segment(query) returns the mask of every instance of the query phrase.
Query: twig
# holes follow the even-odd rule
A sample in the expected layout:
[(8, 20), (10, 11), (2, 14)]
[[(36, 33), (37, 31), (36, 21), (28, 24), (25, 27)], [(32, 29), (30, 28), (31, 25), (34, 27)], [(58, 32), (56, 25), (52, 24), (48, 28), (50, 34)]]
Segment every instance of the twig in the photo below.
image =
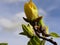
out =
[(57, 43), (51, 39), (47, 39), (47, 38), (40, 36), (36, 31), (37, 36), (42, 39), (50, 42), (54, 45), (57, 45)]
[[(35, 32), (38, 37), (42, 39), (50, 42), (54, 45), (57, 45), (57, 43), (51, 39), (49, 39), (45, 37), (40, 36), (40, 35), (37, 30), (39, 29), (37, 28), (35, 29), (34, 27)], [(39, 31), (43, 32), (44, 35), (44, 32), (41, 30)], [(45, 34), (45, 35), (46, 35), (47, 34)]]
[[(37, 36), (42, 39), (50, 42), (54, 45), (57, 45), (57, 43), (51, 39), (50, 39), (40, 36), (38, 30), (40, 29), (33, 27), (36, 25), (35, 22), (34, 20), (34, 22), (30, 21), (23, 17), (23, 19), (27, 22), (28, 22), (32, 25)], [(39, 19), (39, 18), (38, 17), (38, 19)], [(44, 32), (43, 31), (43, 33), (44, 33)]]

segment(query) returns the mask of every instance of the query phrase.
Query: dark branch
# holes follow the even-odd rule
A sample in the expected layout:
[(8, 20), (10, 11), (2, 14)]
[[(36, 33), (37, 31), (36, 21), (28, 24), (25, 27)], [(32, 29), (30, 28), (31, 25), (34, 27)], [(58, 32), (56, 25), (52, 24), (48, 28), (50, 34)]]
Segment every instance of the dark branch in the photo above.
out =
[(54, 41), (50, 39), (45, 38), (40, 36), (37, 36), (40, 38), (44, 40), (46, 40), (50, 42), (55, 45), (56, 45), (58, 44)]
[[(27, 22), (28, 22), (32, 25), (37, 36), (42, 39), (48, 41), (54, 45), (57, 45), (57, 43), (51, 39), (49, 39), (45, 37), (40, 36), (40, 34), (38, 30), (39, 30), (43, 33), (42, 34), (46, 36), (46, 35), (41, 29), (40, 27), (40, 29), (36, 28), (35, 29), (36, 24), (35, 21), (37, 21), (41, 18), (43, 17), (40, 17), (36, 19), (38, 20), (30, 21), (23, 17), (23, 19)], [(49, 36), (49, 35), (48, 34), (48, 36)]]
[[(51, 39), (49, 39), (45, 37), (40, 36), (39, 32), (38, 31), (37, 32), (38, 28), (35, 29), (34, 27), (35, 32), (38, 37), (42, 39), (50, 42), (55, 45), (57, 45), (57, 43)], [(40, 30), (44, 36), (48, 36), (46, 37), (51, 36), (49, 35), (45, 33), (43, 33), (45, 32), (41, 30), (41, 27)]]
[(37, 36), (42, 39), (50, 42), (54, 45), (57, 45), (57, 43), (51, 39), (46, 38), (41, 36), (40, 35), (36, 29), (34, 29)]

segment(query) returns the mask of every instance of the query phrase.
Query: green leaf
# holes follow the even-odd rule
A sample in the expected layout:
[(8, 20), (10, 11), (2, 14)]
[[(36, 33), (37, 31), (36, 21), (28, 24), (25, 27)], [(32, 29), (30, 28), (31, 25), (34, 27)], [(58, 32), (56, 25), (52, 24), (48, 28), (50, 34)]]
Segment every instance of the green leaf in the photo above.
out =
[(24, 32), (20, 32), (22, 33), (18, 33), (20, 34), (28, 37), (29, 38), (31, 38), (30, 35), (29, 35)]
[(39, 43), (42, 45), (45, 45), (45, 40), (43, 40)]
[(40, 38), (38, 36), (34, 36), (33, 39), (39, 43), (40, 43)]
[(33, 36), (28, 43), (28, 45), (41, 45), (40, 42), (41, 42), (39, 38), (40, 37), (34, 36)]
[(19, 34), (23, 35), (27, 35), (23, 32), (19, 33)]
[(31, 41), (31, 39), (28, 43), (28, 45), (33, 45)]
[(51, 35), (51, 36), (56, 38), (60, 38), (60, 37), (57, 33), (53, 32), (49, 34)]

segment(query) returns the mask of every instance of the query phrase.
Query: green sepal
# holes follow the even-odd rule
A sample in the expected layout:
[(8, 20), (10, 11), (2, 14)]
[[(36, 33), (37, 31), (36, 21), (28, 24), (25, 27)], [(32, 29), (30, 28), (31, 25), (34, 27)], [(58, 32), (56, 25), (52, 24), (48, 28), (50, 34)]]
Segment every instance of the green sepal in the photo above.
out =
[(37, 18), (38, 26), (40, 26), (43, 25), (41, 26), (45, 25), (42, 18), (44, 17), (42, 16), (41, 16)]

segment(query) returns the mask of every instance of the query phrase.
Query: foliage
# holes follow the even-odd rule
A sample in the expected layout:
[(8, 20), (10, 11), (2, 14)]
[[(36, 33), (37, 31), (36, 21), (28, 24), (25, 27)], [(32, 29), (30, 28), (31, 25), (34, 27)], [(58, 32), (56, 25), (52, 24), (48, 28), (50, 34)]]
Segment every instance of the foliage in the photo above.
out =
[(60, 38), (60, 37), (57, 33), (53, 32), (50, 33), (51, 36), (56, 38)]
[(0, 43), (0, 45), (8, 45), (8, 43)]

